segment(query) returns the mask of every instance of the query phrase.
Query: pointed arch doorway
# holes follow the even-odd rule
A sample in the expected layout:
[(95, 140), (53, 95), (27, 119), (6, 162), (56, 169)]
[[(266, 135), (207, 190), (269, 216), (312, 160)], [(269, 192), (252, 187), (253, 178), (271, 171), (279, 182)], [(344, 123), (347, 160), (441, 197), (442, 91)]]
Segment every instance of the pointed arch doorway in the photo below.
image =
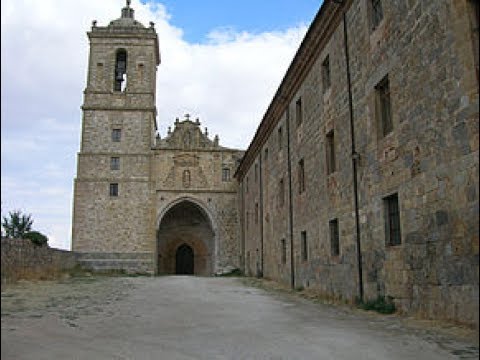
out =
[(213, 255), (215, 251), (215, 238), (211, 220), (207, 212), (200, 205), (193, 201), (185, 199), (175, 203), (168, 208), (160, 219), (157, 238), (157, 273), (162, 274), (187, 274), (194, 275), (209, 276), (213, 274)]
[(194, 251), (190, 246), (186, 244), (182, 244), (182, 245), (178, 247), (176, 253), (175, 265), (176, 271), (174, 272), (178, 275), (194, 275)]

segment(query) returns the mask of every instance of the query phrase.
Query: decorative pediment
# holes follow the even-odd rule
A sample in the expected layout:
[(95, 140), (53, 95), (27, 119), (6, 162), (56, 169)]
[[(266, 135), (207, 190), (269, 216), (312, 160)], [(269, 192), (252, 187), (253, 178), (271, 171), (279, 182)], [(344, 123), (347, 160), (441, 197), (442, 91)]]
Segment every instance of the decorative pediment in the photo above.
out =
[(216, 135), (213, 140), (210, 140), (208, 136), (208, 131), (206, 127), (203, 133), (200, 128), (200, 122), (198, 118), (194, 121), (190, 121), (190, 115), (186, 113), (185, 118), (182, 122), (177, 118), (175, 122), (174, 131), (169, 126), (167, 137), (161, 140), (157, 138), (156, 148), (171, 149), (194, 150), (203, 149), (220, 149), (218, 136)]

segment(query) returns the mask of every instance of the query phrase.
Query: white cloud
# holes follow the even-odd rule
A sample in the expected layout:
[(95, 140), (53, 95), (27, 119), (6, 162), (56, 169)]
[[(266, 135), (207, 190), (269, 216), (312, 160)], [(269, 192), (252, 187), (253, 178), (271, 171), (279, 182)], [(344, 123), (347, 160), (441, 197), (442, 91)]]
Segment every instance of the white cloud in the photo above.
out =
[[(86, 34), (95, 18), (101, 27), (119, 16), (123, 2), (116, 0), (55, 1), (51, 0), (3, 0), (1, 4), (2, 140), (2, 212), (18, 208), (33, 214), (35, 227), (49, 235), (51, 247), (70, 248), (71, 203), (76, 164), (76, 153), (79, 149), (82, 94), (85, 85), (88, 54), (88, 41)], [(304, 25), (278, 32), (252, 34), (247, 32), (236, 32), (229, 28), (213, 28), (203, 44), (190, 44), (183, 39), (183, 30), (169, 24), (170, 16), (162, 5), (153, 3), (143, 5), (134, 0), (132, 4), (138, 20), (148, 26), (149, 21), (153, 21), (159, 35), (162, 62), (158, 70), (157, 89), (158, 124), (163, 137), (167, 128), (173, 124), (175, 117), (181, 117), (187, 112), (200, 119), (211, 135), (219, 134), (221, 145), (243, 149), (248, 145), (306, 30)]]

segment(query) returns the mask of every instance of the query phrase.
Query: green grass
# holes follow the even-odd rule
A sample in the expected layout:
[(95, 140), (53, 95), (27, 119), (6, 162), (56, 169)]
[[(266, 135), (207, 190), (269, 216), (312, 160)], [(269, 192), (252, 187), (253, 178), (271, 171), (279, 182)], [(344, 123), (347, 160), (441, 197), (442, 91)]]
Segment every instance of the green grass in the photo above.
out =
[(231, 271), (231, 272), (218, 275), (215, 276), (222, 277), (243, 277), (244, 275), (240, 269), (235, 269)]
[(375, 311), (382, 314), (393, 314), (396, 310), (395, 305), (390, 297), (386, 300), (384, 296), (378, 296), (377, 299), (373, 299), (362, 301), (359, 299), (356, 300), (356, 304), (358, 308), (368, 311)]

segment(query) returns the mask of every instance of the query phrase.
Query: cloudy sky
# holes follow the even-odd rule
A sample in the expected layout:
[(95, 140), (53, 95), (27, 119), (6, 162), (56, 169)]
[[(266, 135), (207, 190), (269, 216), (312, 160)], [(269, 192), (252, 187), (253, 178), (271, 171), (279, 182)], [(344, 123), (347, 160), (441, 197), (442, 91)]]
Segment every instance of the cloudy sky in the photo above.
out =
[[(1, 212), (3, 217), (15, 208), (31, 214), (34, 220), (33, 228), (47, 235), (51, 247), (70, 249), (73, 185), (76, 169), (76, 157), (80, 143), (82, 93), (85, 87), (88, 52), (88, 40), (86, 34), (94, 19), (100, 27), (119, 17), (125, 1), (119, 0), (1, 0)], [(147, 25), (152, 20), (159, 35), (162, 62), (158, 70), (157, 85), (157, 121), (162, 138), (175, 118), (187, 113), (199, 118), (203, 126), (207, 126), (211, 135), (219, 134), (221, 145), (238, 148), (247, 147), (310, 23), (321, 5), (320, 0), (188, 0), (142, 1), (132, 0), (136, 19)]]

